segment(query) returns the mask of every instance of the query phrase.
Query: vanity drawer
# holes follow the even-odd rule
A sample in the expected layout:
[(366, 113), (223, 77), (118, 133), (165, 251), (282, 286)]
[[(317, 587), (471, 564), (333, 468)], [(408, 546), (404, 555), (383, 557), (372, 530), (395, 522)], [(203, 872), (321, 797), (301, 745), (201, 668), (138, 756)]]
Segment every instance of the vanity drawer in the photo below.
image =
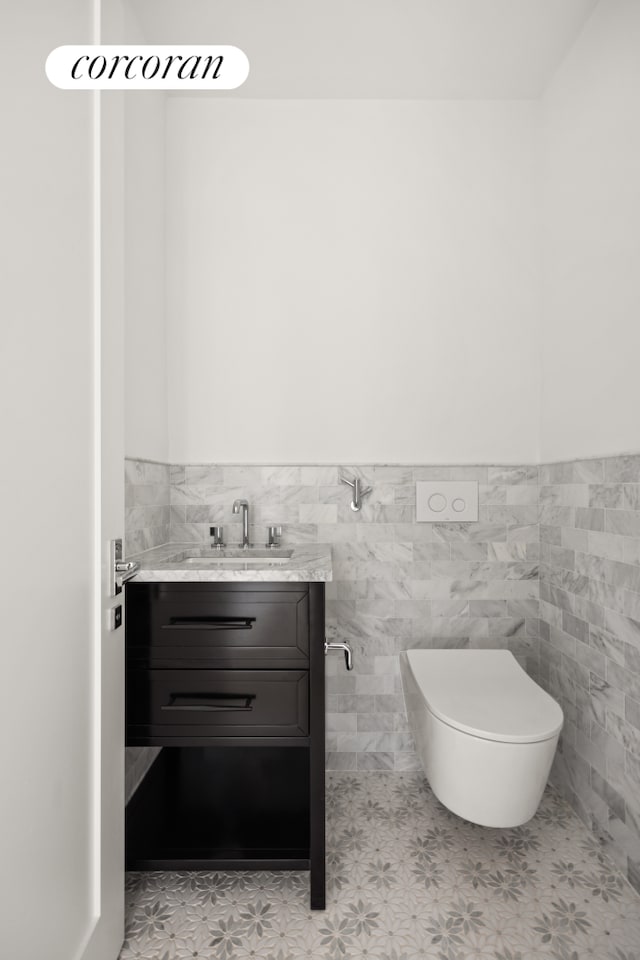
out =
[(129, 741), (147, 737), (307, 737), (309, 730), (308, 672), (304, 670), (143, 670), (129, 669), (127, 676), (127, 735)]
[(127, 587), (127, 651), (130, 662), (166, 667), (176, 666), (235, 667), (253, 666), (257, 668), (292, 667), (308, 663), (309, 643), (309, 611), (308, 590), (297, 586), (275, 589), (269, 584), (265, 590), (260, 584), (252, 584), (250, 589), (238, 589), (228, 584), (194, 583), (162, 583), (158, 584), (132, 584)]

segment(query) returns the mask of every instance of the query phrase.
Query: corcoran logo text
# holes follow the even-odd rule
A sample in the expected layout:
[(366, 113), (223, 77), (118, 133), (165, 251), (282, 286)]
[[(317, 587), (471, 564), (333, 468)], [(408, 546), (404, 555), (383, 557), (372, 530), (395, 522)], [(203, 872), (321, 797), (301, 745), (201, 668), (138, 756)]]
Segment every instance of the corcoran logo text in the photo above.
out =
[(58, 47), (51, 52), (46, 61), (46, 75), (52, 84), (64, 90), (102, 89), (106, 90), (151, 89), (227, 90), (239, 87), (248, 78), (249, 62), (243, 51), (234, 46), (120, 45), (67, 45)]

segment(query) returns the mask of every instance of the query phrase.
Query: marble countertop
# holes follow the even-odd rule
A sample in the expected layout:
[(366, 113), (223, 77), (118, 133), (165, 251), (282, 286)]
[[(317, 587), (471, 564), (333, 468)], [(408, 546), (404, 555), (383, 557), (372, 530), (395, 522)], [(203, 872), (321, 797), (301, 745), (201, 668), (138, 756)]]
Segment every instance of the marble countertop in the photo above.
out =
[[(280, 562), (274, 562), (267, 559), (261, 560), (259, 566), (243, 562), (242, 558), (234, 559), (226, 566), (216, 566), (206, 562), (208, 558), (215, 558), (215, 550), (203, 544), (182, 542), (165, 544), (135, 555), (128, 556), (127, 560), (137, 560), (141, 568), (129, 582), (266, 582), (292, 582), (311, 581), (320, 582), (332, 580), (331, 546), (327, 544), (306, 544), (285, 545), (285, 549), (293, 549), (292, 556)], [(193, 558), (187, 566), (184, 561), (188, 558)]]

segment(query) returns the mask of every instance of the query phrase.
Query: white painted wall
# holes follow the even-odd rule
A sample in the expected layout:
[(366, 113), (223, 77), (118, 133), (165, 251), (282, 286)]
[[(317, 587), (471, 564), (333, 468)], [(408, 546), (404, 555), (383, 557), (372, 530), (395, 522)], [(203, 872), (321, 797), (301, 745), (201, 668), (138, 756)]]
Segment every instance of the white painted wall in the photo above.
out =
[(554, 460), (640, 450), (638, 359), (640, 355), (640, 174), (640, 4), (635, 0), (601, 0), (550, 86), (543, 101), (544, 165), (544, 244), (545, 264), (542, 399), (542, 459)]
[(94, 547), (92, 225), (91, 94), (60, 91), (48, 84), (43, 67), (47, 55), (57, 44), (86, 42), (92, 37), (91, 5), (82, 0), (35, 0), (31, 3), (5, 5), (0, 43), (4, 79), (0, 89), (4, 127), (0, 187), (3, 228), (0, 238), (2, 341), (0, 357), (0, 406), (3, 412), (1, 494), (6, 505), (0, 577), (2, 588), (2, 694), (0, 698), (0, 751), (3, 783), (0, 799), (0, 925), (3, 955), (18, 960), (69, 960), (77, 956), (93, 915), (91, 755), (94, 633)]
[[(125, 446), (127, 456), (167, 461), (168, 457), (167, 378), (165, 320), (165, 236), (164, 232), (165, 152), (165, 96), (163, 92), (129, 91), (125, 98), (125, 388), (126, 413)], [(143, 42), (144, 38), (132, 11), (127, 7), (126, 38), (128, 43)]]
[(198, 0), (128, 0), (142, 23), (149, 42), (193, 43), (195, 38), (229, 38), (248, 55), (252, 67), (246, 83), (233, 93), (233, 98), (287, 99), (397, 99), (476, 100), (529, 99), (538, 97), (596, 0), (377, 0)]
[(167, 101), (167, 286), (170, 460), (175, 461), (282, 461), (526, 462), (537, 459), (539, 414), (539, 267), (537, 253), (536, 104), (527, 102), (249, 101), (174, 97)]

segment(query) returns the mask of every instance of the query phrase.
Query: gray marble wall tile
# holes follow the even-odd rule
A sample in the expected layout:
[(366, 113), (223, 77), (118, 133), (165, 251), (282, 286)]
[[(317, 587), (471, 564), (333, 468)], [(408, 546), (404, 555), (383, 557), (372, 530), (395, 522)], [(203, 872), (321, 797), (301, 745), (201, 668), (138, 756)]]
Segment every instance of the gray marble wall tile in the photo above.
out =
[(640, 701), (635, 700), (631, 697), (625, 697), (625, 719), (635, 727), (640, 730)]
[(605, 463), (605, 478), (607, 483), (636, 483), (640, 482), (640, 455), (629, 455), (627, 456), (613, 457), (608, 459)]
[(125, 459), (125, 532), (124, 545), (125, 553), (131, 554), (155, 547), (170, 540), (170, 465), (150, 461)]
[(505, 485), (493, 484), (479, 484), (479, 503), (484, 504), (506, 504), (506, 493), (507, 489)]
[(589, 486), (589, 505), (595, 507), (602, 507), (612, 509), (628, 509), (637, 510), (640, 503), (640, 488), (638, 484), (598, 484)]
[(589, 546), (589, 532), (583, 529), (563, 528), (551, 528), (560, 531), (559, 541), (561, 546), (575, 551), (588, 552)]
[(636, 538), (626, 538), (625, 536), (623, 544), (623, 558), (625, 562), (632, 563), (636, 565), (640, 564), (640, 539)]
[[(230, 511), (234, 498), (247, 498), (251, 506), (251, 539), (263, 543), (268, 525), (281, 524), (284, 543), (315, 541), (332, 543), (335, 581), (327, 586), (327, 634), (351, 641), (357, 654), (354, 674), (346, 675), (338, 658), (327, 662), (329, 715), (328, 766), (335, 769), (416, 769), (417, 762), (408, 730), (398, 670), (398, 652), (413, 646), (492, 646), (509, 648), (534, 676), (540, 671), (538, 468), (534, 466), (324, 465), (257, 465), (175, 464), (153, 476), (138, 462), (127, 465), (128, 482), (135, 487), (156, 486), (156, 490), (132, 493), (130, 520), (146, 518), (139, 510), (169, 505), (167, 539), (207, 543), (211, 524), (223, 525), (227, 543), (240, 541), (240, 522)], [(415, 481), (424, 479), (478, 480), (480, 497), (479, 521), (471, 524), (418, 524), (415, 519)], [(339, 481), (342, 475), (357, 476), (374, 488), (359, 514), (350, 510), (351, 490)], [(171, 486), (169, 500), (160, 504), (162, 484)], [(589, 509), (591, 503), (580, 494), (575, 502)], [(593, 483), (605, 478), (593, 475)]]
[(496, 466), (488, 468), (487, 477), (487, 482), (491, 484), (527, 484), (538, 485), (538, 467), (534, 465), (524, 465), (522, 466)]
[[(223, 468), (219, 466), (215, 466), (208, 464), (196, 464), (177, 467), (172, 467), (171, 482), (185, 484), (190, 486), (199, 485), (208, 485), (214, 487), (222, 483), (223, 475)], [(177, 471), (182, 471), (181, 479), (178, 479), (179, 475)], [(175, 469), (177, 474), (172, 473)]]
[(568, 484), (542, 485), (539, 490), (540, 504), (555, 504), (567, 506), (582, 507), (590, 506), (589, 488), (586, 484)]
[(505, 502), (510, 505), (537, 505), (539, 498), (539, 489), (537, 484), (527, 483), (512, 484), (499, 488), (494, 487), (493, 489), (503, 489), (505, 493)]
[(580, 816), (602, 840), (633, 883), (639, 883), (636, 851), (640, 850), (640, 780), (633, 780), (640, 768), (640, 456), (630, 456), (541, 466), (540, 475), (541, 562), (540, 567), (540, 614), (545, 628), (540, 635), (540, 680), (562, 703), (566, 721), (553, 775)]
[(605, 511), (601, 508), (576, 507), (575, 514), (575, 527), (595, 531), (605, 531)]
[(597, 483), (605, 480), (605, 468), (604, 461), (600, 459), (572, 461), (543, 465), (539, 468), (541, 484), (586, 483)]
[(601, 528), (612, 534), (636, 538), (640, 538), (640, 511), (632, 510), (609, 509), (606, 512), (605, 526)]

